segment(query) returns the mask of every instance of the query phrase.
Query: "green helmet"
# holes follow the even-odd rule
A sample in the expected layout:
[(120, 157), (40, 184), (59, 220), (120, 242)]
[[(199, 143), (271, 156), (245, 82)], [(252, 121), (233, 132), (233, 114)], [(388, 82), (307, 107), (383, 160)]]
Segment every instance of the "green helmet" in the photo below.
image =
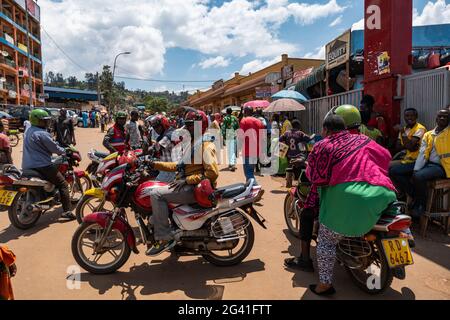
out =
[(51, 120), (51, 118), (47, 112), (45, 110), (41, 109), (35, 109), (31, 111), (29, 118), (31, 125), (35, 126), (39, 126), (40, 121), (43, 120)]
[(118, 111), (115, 115), (115, 119), (117, 120), (119, 118), (125, 118), (125, 120), (128, 116), (128, 114), (126, 112), (122, 111)]
[(352, 129), (360, 126), (362, 122), (360, 111), (354, 106), (352, 105), (340, 105), (342, 106), (335, 107), (326, 115), (328, 116), (332, 114), (333, 114), (341, 116), (344, 120), (347, 129)]

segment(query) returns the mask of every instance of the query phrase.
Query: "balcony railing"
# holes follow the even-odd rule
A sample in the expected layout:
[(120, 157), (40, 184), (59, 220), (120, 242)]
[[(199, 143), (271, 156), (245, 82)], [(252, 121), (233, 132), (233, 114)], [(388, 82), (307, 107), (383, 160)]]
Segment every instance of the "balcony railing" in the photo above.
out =
[(4, 57), (0, 55), (0, 62), (1, 64), (5, 64), (13, 68), (16, 68), (16, 64), (14, 60), (11, 60)]

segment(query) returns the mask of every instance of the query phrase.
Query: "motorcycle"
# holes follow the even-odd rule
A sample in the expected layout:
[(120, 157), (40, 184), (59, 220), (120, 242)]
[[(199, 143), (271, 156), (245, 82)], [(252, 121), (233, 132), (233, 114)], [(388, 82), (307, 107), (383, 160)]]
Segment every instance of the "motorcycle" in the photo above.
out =
[[(22, 171), (11, 165), (4, 167), (0, 177), (0, 204), (3, 208), (7, 208), (11, 224), (17, 228), (24, 230), (29, 229), (35, 225), (39, 219), (41, 215), (60, 204), (60, 196), (59, 192), (54, 185), (44, 179), (37, 171), (31, 170), (24, 170)], [(85, 190), (92, 188), (92, 182), (84, 171), (73, 170), (79, 165), (81, 157), (78, 151), (71, 147), (67, 149), (66, 154), (53, 158), (52, 162), (57, 166), (69, 185), (69, 190), (72, 203), (77, 203)]]
[[(143, 181), (146, 169), (141, 168), (134, 172), (130, 169), (130, 165), (124, 165), (110, 172), (102, 185), (102, 189), (95, 189), (87, 192), (100, 199), (108, 199), (117, 205), (112, 212), (96, 212), (85, 217), (73, 236), (71, 248), (74, 258), (81, 267), (94, 274), (106, 274), (113, 273), (124, 265), (132, 252), (139, 254), (136, 237), (127, 219), (125, 208), (129, 207), (133, 211), (140, 231), (141, 243), (149, 248), (156, 243), (154, 236), (154, 227), (152, 223), (152, 207), (150, 193), (152, 189), (168, 185), (164, 183), (153, 181)], [(264, 220), (255, 210), (252, 205), (257, 198), (261, 191), (261, 186), (255, 186), (255, 180), (250, 180), (245, 184), (238, 184), (215, 190), (213, 197), (217, 200), (214, 208), (204, 208), (197, 205), (169, 205), (171, 226), (175, 229), (174, 238), (177, 244), (172, 251), (178, 255), (201, 256), (212, 264), (220, 266), (229, 266), (238, 264), (247, 257), (253, 247), (254, 239), (254, 230), (248, 215), (265, 229)]]
[[(368, 234), (363, 237), (345, 237), (337, 245), (337, 262), (344, 267), (356, 285), (365, 292), (371, 294), (380, 294), (390, 287), (394, 277), (404, 281), (406, 277), (405, 267), (414, 263), (410, 247), (409, 237), (406, 231), (411, 225), (411, 217), (405, 215), (406, 204), (402, 202), (395, 202), (386, 209), (377, 223)], [(284, 207), (285, 217), (290, 233), (297, 237), (300, 237), (300, 217), (311, 185), (306, 177), (304, 168), (301, 171), (298, 185), (292, 189), (286, 197)], [(319, 223), (317, 219), (314, 223), (313, 239), (317, 242)]]
[(94, 187), (100, 188), (102, 181), (106, 174), (114, 168), (124, 163), (134, 161), (134, 157), (138, 157), (142, 155), (144, 150), (140, 149), (127, 151), (121, 156), (118, 152), (109, 154), (109, 153), (102, 152), (92, 149), (88, 152), (88, 157), (91, 161), (86, 170), (90, 177), (93, 182)]

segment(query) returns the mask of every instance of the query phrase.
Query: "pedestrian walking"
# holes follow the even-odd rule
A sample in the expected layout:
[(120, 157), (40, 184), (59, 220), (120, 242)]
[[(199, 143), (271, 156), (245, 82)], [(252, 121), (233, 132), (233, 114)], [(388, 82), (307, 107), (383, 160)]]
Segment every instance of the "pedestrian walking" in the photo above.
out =
[(63, 107), (60, 111), (60, 116), (54, 124), (54, 129), (56, 140), (61, 146), (66, 147), (70, 145), (76, 145), (75, 133), (73, 123), (71, 119), (67, 117), (67, 111)]

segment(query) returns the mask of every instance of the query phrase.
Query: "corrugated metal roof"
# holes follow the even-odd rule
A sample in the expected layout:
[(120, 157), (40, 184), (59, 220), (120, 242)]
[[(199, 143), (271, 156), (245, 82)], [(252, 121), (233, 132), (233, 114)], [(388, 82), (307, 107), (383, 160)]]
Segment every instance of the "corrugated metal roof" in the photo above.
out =
[(95, 91), (84, 90), (72, 89), (56, 87), (44, 86), (44, 91), (47, 93), (51, 92), (68, 93), (82, 94), (93, 95), (97, 95), (97, 92)]

